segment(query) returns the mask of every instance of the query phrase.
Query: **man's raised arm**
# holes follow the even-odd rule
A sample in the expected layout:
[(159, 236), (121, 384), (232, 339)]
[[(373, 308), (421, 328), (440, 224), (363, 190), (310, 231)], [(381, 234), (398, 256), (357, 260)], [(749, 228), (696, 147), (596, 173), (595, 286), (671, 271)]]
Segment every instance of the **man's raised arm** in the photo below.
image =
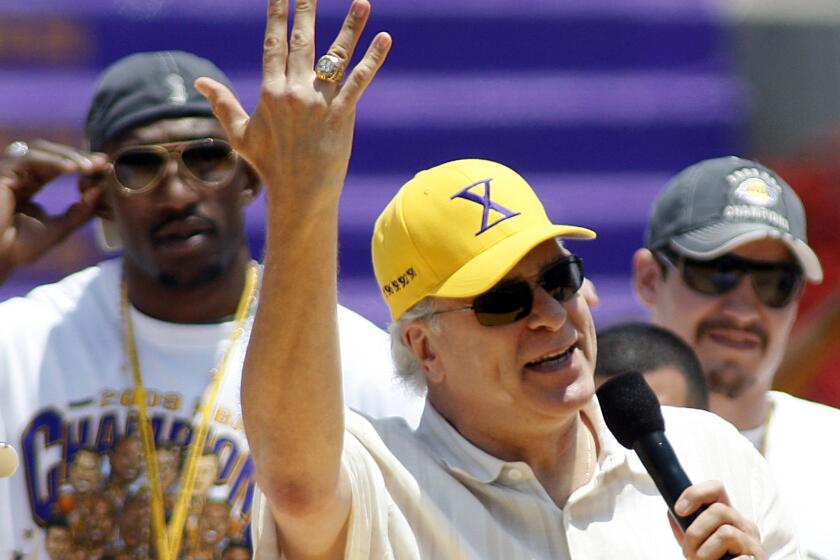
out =
[[(196, 85), (207, 96), (236, 149), (259, 172), (267, 191), (267, 238), (263, 283), (243, 374), (242, 403), (245, 426), (256, 467), (256, 479), (271, 505), (283, 550), (288, 558), (342, 557), (351, 496), (340, 469), (344, 427), (336, 310), (338, 202), (350, 158), (357, 102), (383, 62), (392, 43), (388, 34), (378, 34), (357, 66), (341, 82), (341, 71), (331, 77), (329, 63), (315, 74), (315, 0), (297, 0), (294, 9), (294, 27), (288, 32), (289, 0), (270, 0), (263, 56), (263, 78), (258, 106), (249, 117), (229, 89), (204, 77)], [(351, 58), (370, 11), (368, 0), (354, 0), (339, 34), (327, 52), (332, 56), (326, 63), (338, 61), (343, 69)]]

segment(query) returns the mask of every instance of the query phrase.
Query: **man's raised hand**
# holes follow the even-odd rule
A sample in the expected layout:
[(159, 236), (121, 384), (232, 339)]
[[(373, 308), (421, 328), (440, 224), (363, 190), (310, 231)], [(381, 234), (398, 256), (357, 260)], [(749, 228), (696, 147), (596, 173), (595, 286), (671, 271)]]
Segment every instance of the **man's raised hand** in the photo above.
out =
[[(319, 193), (337, 197), (343, 184), (351, 152), (357, 102), (383, 63), (391, 46), (391, 37), (383, 32), (376, 36), (357, 65), (339, 82), (318, 78), (315, 69), (315, 19), (316, 1), (298, 0), (294, 7), (294, 25), (288, 33), (289, 0), (270, 0), (263, 52), (263, 76), (259, 101), (254, 113), (249, 116), (231, 91), (214, 80), (202, 78), (196, 82), (197, 89), (209, 99), (216, 115), (228, 134), (232, 145), (257, 171), (266, 184), (269, 200), (292, 193), (289, 188), (312, 197)], [(327, 52), (339, 60), (345, 68), (349, 65), (370, 13), (368, 0), (353, 0), (341, 29)]]
[[(102, 189), (102, 181), (94, 182), (85, 178), (107, 169), (108, 163), (106, 155), (83, 152), (70, 147), (43, 140), (37, 140), (30, 143), (14, 142), (0, 157), (0, 283), (17, 267), (35, 261), (92, 217)], [(62, 174), (81, 173), (83, 187), (80, 201), (70, 205), (63, 213), (50, 214), (31, 199), (45, 186)]]

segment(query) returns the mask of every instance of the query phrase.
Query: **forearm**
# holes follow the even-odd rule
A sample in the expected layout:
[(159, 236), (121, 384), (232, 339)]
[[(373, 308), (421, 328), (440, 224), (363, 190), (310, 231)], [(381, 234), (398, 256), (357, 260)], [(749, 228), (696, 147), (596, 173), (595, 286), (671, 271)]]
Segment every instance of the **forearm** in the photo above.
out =
[[(347, 171), (352, 144), (356, 104), (386, 57), (391, 41), (387, 34), (378, 34), (361, 60), (342, 83), (317, 76), (314, 70), (314, 3), (296, 2), (293, 29), (288, 32), (288, 0), (270, 0), (263, 57), (263, 81), (257, 109), (249, 116), (228, 88), (204, 77), (195, 84), (209, 99), (235, 150), (249, 162), (265, 183), (267, 195), (267, 240), (263, 284), (243, 370), (242, 404), (245, 427), (256, 469), (256, 480), (267, 497), (287, 557), (312, 558), (341, 557), (351, 498), (347, 479), (342, 477), (341, 465), (344, 425), (337, 324), (337, 257), (338, 201)], [(369, 13), (367, 0), (355, 0), (330, 50), (350, 60)]]
[(292, 195), (280, 185), (269, 187), (266, 254), (262, 289), (243, 374), (242, 402), (245, 425), (256, 467), (258, 481), (272, 503), (295, 510), (319, 507), (318, 501), (336, 491), (343, 433), (343, 410), (336, 312), (337, 298), (337, 199), (337, 195), (322, 196), (320, 200)]

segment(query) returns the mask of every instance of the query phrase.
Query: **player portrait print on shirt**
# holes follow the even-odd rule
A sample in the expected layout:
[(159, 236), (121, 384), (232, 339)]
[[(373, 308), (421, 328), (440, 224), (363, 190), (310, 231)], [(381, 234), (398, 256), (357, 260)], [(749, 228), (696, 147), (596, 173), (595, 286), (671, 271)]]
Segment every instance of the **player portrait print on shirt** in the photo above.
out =
[[(73, 403), (63, 412), (51, 407), (41, 410), (31, 419), (19, 442), (33, 520), (43, 533), (41, 540), (31, 536), (33, 542), (43, 541), (44, 557), (54, 560), (123, 559), (155, 558), (151, 522), (151, 495), (143, 447), (132, 402), (132, 389), (123, 391), (104, 390), (95, 397)], [(180, 559), (223, 559), (223, 553), (232, 543), (247, 549), (249, 513), (253, 491), (253, 464), (239, 437), (232, 437), (212, 430), (198, 463), (195, 487), (190, 498)], [(165, 515), (169, 518), (180, 493), (182, 471), (194, 430), (190, 416), (196, 403), (185, 403), (180, 394), (149, 391), (149, 412), (154, 434), (159, 477), (165, 498)], [(214, 420), (235, 431), (242, 431), (241, 418), (220, 406), (214, 412)]]

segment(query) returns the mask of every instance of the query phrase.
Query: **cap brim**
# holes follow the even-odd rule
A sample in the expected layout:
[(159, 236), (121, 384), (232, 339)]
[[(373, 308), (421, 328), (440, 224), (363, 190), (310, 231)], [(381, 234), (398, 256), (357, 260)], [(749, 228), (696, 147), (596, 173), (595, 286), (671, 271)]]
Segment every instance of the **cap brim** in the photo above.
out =
[(121, 237), (114, 221), (98, 218), (96, 228), (96, 240), (99, 247), (105, 251), (116, 251), (122, 249)]
[(792, 252), (800, 263), (807, 279), (814, 283), (820, 283), (823, 278), (823, 271), (817, 255), (806, 243), (790, 235), (784, 234), (772, 226), (747, 222), (743, 223), (717, 223), (671, 238), (670, 242), (673, 247), (681, 253), (689, 257), (701, 259), (712, 259), (729, 252), (746, 243), (763, 239), (777, 239), (785, 244)]
[(497, 283), (534, 248), (545, 241), (555, 238), (586, 240), (594, 239), (597, 235), (591, 230), (575, 226), (549, 224), (532, 228), (520, 232), (505, 239), (485, 250), (464, 265), (430, 294), (439, 297), (472, 297), (487, 291)]

